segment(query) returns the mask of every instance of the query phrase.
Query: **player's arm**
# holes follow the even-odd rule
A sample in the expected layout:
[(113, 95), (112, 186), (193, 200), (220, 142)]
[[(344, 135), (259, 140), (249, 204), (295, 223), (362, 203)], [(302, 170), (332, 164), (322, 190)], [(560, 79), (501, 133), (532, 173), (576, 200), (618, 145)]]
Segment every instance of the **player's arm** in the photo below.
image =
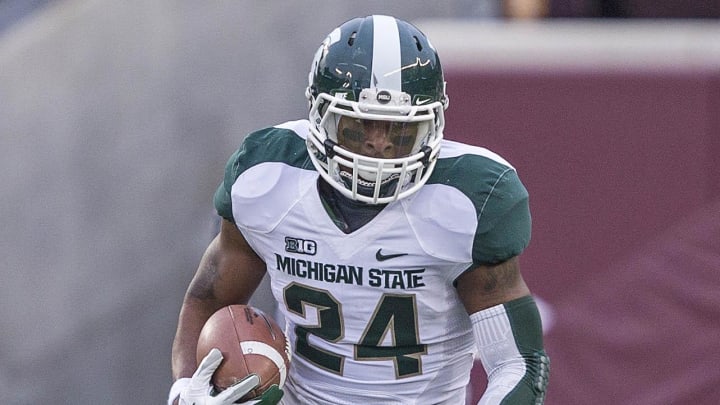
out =
[(488, 376), (487, 388), (479, 403), (483, 405), (496, 404), (538, 404), (543, 402), (549, 374), (549, 360), (543, 348), (541, 320), (537, 307), (520, 272), (518, 258), (514, 257), (506, 261), (493, 265), (479, 265), (463, 273), (457, 280), (457, 290), (460, 298), (470, 316), (482, 363)]
[(196, 346), (201, 329), (208, 318), (218, 309), (227, 305), (241, 303), (246, 304), (260, 283), (265, 273), (265, 264), (250, 247), (234, 223), (224, 218), (220, 232), (207, 248), (200, 262), (198, 269), (187, 290), (181, 308), (178, 325), (172, 349), (172, 370), (174, 379), (187, 378), (199, 371), (196, 359)]

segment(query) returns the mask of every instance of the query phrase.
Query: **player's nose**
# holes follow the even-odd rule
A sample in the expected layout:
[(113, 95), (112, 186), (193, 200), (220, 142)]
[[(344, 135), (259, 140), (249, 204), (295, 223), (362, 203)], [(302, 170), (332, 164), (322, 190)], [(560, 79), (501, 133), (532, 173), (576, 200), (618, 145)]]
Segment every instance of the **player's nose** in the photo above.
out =
[(387, 125), (374, 124), (365, 126), (365, 139), (363, 143), (363, 154), (367, 156), (379, 158), (392, 158), (394, 153), (394, 145), (389, 139), (388, 135), (389, 133), (389, 126)]

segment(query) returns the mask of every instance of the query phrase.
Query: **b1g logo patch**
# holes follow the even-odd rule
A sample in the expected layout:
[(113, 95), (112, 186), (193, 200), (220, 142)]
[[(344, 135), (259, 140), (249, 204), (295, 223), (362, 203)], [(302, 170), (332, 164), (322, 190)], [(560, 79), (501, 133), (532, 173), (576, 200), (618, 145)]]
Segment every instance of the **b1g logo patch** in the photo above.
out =
[(315, 255), (317, 250), (317, 243), (312, 240), (306, 240), (297, 238), (289, 237), (285, 237), (285, 251), (292, 253), (304, 254), (309, 255)]

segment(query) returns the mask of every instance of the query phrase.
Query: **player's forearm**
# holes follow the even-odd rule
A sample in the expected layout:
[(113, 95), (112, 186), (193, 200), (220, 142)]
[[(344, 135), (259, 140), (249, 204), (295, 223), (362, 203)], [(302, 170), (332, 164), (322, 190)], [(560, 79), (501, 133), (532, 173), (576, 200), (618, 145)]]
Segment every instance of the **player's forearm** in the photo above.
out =
[(205, 322), (212, 314), (215, 310), (215, 306), (205, 302), (186, 297), (181, 310), (177, 329), (172, 349), (172, 374), (174, 379), (191, 376), (197, 367), (196, 350), (198, 337)]
[(187, 290), (181, 310), (175, 339), (173, 344), (172, 363), (173, 377), (189, 377), (197, 368), (196, 352), (197, 340), (206, 321), (215, 311), (226, 305), (241, 303), (247, 303), (265, 274), (265, 266), (261, 259), (251, 250), (234, 224), (224, 220), (221, 234), (212, 241), (202, 257), (196, 273)]
[(172, 372), (175, 379), (192, 375), (197, 366), (196, 353), (196, 345), (200, 332), (206, 321), (223, 303), (218, 294), (222, 270), (219, 263), (223, 262), (223, 251), (220, 247), (220, 238), (216, 237), (209, 245), (200, 261), (197, 271), (189, 285), (184, 298), (180, 312), (176, 334), (172, 350)]
[(549, 359), (544, 350), (543, 346), (541, 320), (535, 302), (530, 295), (473, 314), (471, 318), (480, 353), (480, 358), (488, 376), (488, 386), (478, 405), (505, 404), (543, 404), (549, 375)]

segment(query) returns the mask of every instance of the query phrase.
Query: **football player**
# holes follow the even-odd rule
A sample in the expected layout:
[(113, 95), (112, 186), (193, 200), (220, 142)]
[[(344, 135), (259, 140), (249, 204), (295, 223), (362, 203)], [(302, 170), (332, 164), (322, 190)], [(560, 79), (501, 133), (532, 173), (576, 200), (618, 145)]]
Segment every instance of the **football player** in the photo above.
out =
[(215, 396), (209, 379), (223, 357), (214, 351), (200, 365), (196, 364), (196, 343), (203, 324), (214, 311), (228, 304), (247, 303), (266, 273), (285, 322), (293, 359), (285, 386), (273, 388), (254, 404), (464, 404), (474, 358), (480, 358), (489, 379), (480, 404), (543, 404), (549, 373), (549, 361), (543, 347), (541, 322), (536, 305), (520, 273), (518, 257), (529, 243), (531, 226), (527, 192), (512, 165), (489, 150), (443, 139), (444, 111), (449, 106), (440, 59), (425, 35), (410, 23), (388, 16), (375, 15), (348, 21), (329, 33), (312, 60), (308, 89), (309, 119), (287, 122), (249, 134), (229, 160), (213, 201), (222, 220), (221, 231), (208, 247), (183, 301), (172, 357), (174, 382), (168, 403), (193, 404), (230, 404), (258, 384), (254, 376)]

